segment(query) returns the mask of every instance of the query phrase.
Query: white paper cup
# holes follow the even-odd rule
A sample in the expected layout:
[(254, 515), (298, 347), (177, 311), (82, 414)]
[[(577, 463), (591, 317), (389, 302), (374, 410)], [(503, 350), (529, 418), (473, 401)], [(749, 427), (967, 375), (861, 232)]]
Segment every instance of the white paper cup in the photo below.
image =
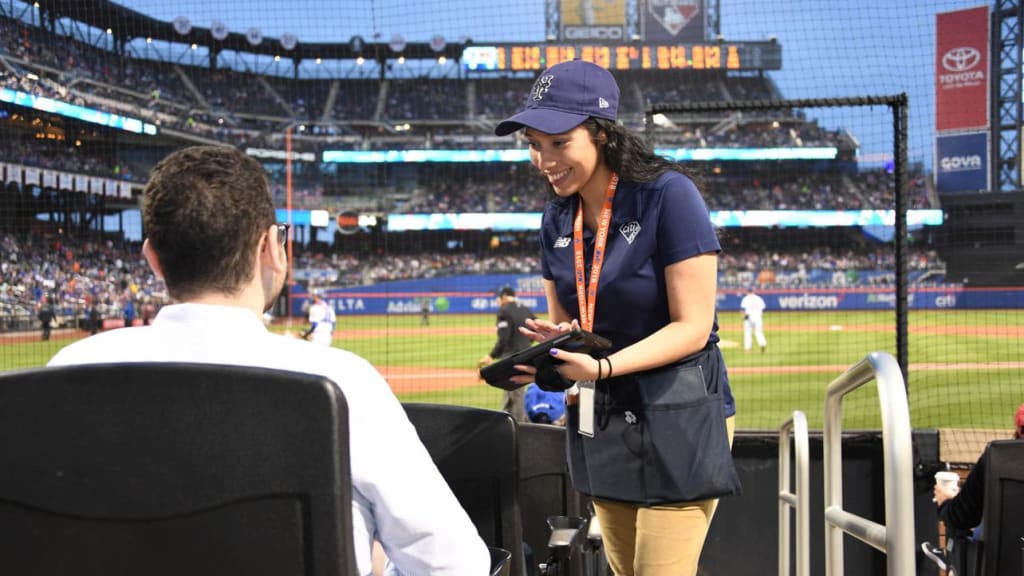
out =
[(948, 491), (951, 491), (955, 493), (959, 491), (959, 476), (957, 473), (950, 471), (939, 471), (935, 473), (935, 479), (936, 483)]

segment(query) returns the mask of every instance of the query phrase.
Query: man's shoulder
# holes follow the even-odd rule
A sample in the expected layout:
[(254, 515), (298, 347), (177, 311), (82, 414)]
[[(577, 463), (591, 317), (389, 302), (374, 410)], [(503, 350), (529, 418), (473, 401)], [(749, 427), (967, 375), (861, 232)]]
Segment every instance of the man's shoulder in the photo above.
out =
[[(139, 345), (144, 339), (144, 335), (150, 332), (149, 327), (129, 327), (112, 330), (93, 335), (72, 343), (58, 351), (49, 361), (47, 365), (64, 365), (113, 361), (119, 360), (118, 353), (123, 350), (128, 350), (129, 345)], [(126, 354), (124, 359), (128, 359)]]

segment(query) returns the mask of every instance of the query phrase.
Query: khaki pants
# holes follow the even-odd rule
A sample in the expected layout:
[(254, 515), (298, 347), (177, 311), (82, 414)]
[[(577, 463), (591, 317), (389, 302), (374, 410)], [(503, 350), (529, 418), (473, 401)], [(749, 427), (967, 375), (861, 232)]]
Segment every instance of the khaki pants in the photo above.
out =
[[(647, 507), (624, 503), (595, 500), (594, 505), (601, 527), (604, 548), (613, 573), (617, 576), (692, 576), (696, 574), (703, 545), (717, 505), (717, 498), (680, 504)], [(728, 417), (726, 423), (730, 446), (734, 436), (734, 417)]]

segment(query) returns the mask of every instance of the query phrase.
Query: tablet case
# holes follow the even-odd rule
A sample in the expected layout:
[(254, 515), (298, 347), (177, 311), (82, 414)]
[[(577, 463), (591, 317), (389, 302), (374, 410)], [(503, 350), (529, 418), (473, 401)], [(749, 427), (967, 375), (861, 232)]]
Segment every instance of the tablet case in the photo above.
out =
[(595, 357), (603, 356), (602, 352), (610, 348), (613, 344), (607, 339), (587, 331), (578, 329), (562, 333), (548, 340), (516, 352), (480, 369), (480, 375), (489, 385), (506, 390), (514, 390), (523, 386), (508, 379), (521, 373), (513, 367), (518, 364), (532, 365), (540, 371), (563, 363), (549, 354), (550, 349), (555, 348), (578, 353), (588, 353)]

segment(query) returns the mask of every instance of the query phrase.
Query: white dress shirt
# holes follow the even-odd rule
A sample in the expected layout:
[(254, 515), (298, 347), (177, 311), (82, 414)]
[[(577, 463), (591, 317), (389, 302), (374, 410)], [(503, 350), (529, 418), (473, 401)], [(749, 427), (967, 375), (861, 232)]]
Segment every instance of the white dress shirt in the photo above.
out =
[(360, 574), (370, 575), (372, 542), (379, 539), (395, 569), (406, 575), (428, 574), (478, 576), (489, 573), (489, 553), (475, 528), (438, 471), (396, 397), (378, 371), (364, 359), (352, 353), (268, 332), (259, 315), (240, 307), (193, 304), (180, 304), (163, 307), (150, 326), (117, 329), (90, 337), (65, 347), (49, 362), (50, 366), (128, 361), (133, 362), (196, 362), (272, 368), (322, 375), (336, 383), (345, 395), (349, 411), (350, 455), (353, 491), (353, 518), (356, 559)]

